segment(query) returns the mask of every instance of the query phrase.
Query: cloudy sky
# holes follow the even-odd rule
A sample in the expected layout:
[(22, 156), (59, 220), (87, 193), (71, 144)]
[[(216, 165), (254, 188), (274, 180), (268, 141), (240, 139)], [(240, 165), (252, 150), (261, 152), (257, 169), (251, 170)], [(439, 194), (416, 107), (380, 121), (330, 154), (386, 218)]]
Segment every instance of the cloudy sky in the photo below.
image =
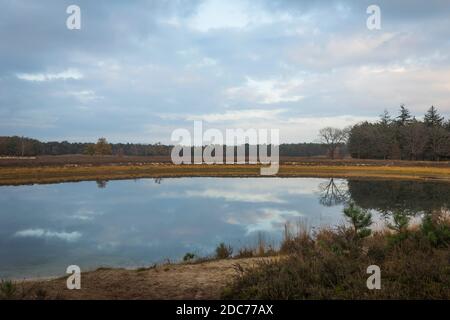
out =
[[(193, 120), (203, 120), (206, 128), (279, 128), (281, 142), (314, 141), (320, 128), (328, 125), (342, 127), (365, 119), (374, 120), (385, 108), (394, 113), (403, 102), (419, 117), (433, 104), (445, 115), (450, 115), (450, 3), (446, 1), (268, 1), (219, 0), (127, 1), (1, 0), (0, 8), (0, 135), (23, 135), (45, 140), (93, 141), (102, 135), (115, 142), (169, 143), (172, 130), (179, 128), (193, 128)], [(81, 9), (81, 30), (68, 30), (66, 26), (66, 7), (76, 3)], [(381, 9), (381, 30), (367, 30), (367, 6), (376, 3)]]

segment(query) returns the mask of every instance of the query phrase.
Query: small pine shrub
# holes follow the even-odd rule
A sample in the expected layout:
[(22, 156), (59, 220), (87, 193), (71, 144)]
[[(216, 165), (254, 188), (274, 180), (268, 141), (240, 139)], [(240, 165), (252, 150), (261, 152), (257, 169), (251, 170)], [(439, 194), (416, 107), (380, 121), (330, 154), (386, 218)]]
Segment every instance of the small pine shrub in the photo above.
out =
[(220, 243), (216, 248), (216, 258), (219, 259), (226, 259), (231, 257), (233, 252), (233, 250), (231, 246), (228, 246), (223, 243)]
[(188, 262), (193, 260), (196, 259), (196, 255), (193, 253), (188, 252), (188, 253), (185, 254), (183, 258), (183, 261)]
[(8, 300), (10, 299), (14, 299), (16, 295), (17, 291), (17, 287), (15, 283), (9, 280), (1, 280), (0, 283), (0, 299)]

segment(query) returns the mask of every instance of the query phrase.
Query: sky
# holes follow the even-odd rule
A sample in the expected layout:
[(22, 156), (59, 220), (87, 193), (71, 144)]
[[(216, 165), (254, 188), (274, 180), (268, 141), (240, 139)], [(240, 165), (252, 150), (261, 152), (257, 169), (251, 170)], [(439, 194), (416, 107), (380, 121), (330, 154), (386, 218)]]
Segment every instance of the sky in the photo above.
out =
[[(395, 115), (403, 103), (419, 118), (433, 104), (447, 118), (450, 114), (450, 1), (364, 1), (214, 0), (130, 1), (0, 0), (0, 135), (16, 135), (32, 137), (45, 141), (61, 140), (89, 142), (105, 136), (110, 142), (170, 143), (171, 133), (180, 127), (193, 131), (193, 120), (202, 120), (204, 128), (280, 129), (280, 142), (315, 142), (320, 128), (330, 126), (342, 128), (364, 120), (375, 121), (385, 108)], [(66, 27), (67, 7), (73, 4), (81, 8), (81, 30), (70, 30)], [(366, 25), (368, 5), (377, 4), (381, 11), (381, 29), (369, 30)]]

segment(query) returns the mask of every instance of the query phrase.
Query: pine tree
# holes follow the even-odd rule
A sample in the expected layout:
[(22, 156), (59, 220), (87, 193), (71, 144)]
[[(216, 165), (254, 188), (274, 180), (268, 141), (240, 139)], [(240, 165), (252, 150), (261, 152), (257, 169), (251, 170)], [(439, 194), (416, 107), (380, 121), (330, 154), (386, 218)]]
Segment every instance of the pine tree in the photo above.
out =
[(343, 210), (344, 214), (347, 219), (352, 225), (354, 233), (357, 238), (363, 238), (369, 236), (371, 233), (370, 225), (372, 224), (372, 217), (371, 213), (357, 206), (351, 201)]
[(397, 118), (397, 123), (403, 126), (410, 122), (412, 119), (412, 117), (409, 110), (406, 108), (404, 104), (403, 103), (400, 107), (400, 114)]
[(450, 131), (450, 119), (448, 120), (447, 121), (444, 125), (445, 129), (448, 129), (446, 130)]
[(436, 127), (441, 126), (443, 125), (444, 117), (443, 117), (438, 113), (437, 109), (433, 106), (431, 106), (431, 107), (427, 112), (425, 115), (424, 119), (424, 123), (429, 127)]
[(385, 109), (382, 115), (380, 115), (380, 123), (385, 126), (389, 125), (392, 121), (391, 117), (388, 111), (388, 110)]

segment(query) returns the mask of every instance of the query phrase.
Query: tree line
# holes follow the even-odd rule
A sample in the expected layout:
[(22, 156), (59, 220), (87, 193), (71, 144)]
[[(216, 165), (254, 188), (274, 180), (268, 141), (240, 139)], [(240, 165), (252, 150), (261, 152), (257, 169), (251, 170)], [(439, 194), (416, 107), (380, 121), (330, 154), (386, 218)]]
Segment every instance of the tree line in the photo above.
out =
[(401, 104), (398, 117), (393, 118), (386, 110), (380, 117), (379, 122), (371, 123), (366, 121), (358, 124), (348, 129), (348, 136), (347, 145), (349, 153), (353, 158), (364, 159), (392, 159), (415, 160), (433, 160), (437, 161), (450, 158), (450, 119), (446, 121), (438, 112), (434, 106), (430, 107), (424, 116), (423, 120), (416, 119), (404, 105)]
[[(0, 156), (9, 156), (20, 157), (46, 155), (71, 155), (75, 154), (96, 155), (138, 156), (170, 156), (171, 152), (173, 146), (159, 143), (151, 144), (117, 143), (110, 143), (104, 138), (99, 138), (96, 143), (73, 143), (65, 141), (59, 142), (42, 142), (38, 140), (24, 137), (14, 136), (10, 137), (4, 136), (0, 138)], [(280, 156), (305, 156), (305, 157), (326, 155), (328, 147), (320, 143), (294, 143), (290, 144), (280, 144)], [(345, 153), (345, 148), (343, 145), (341, 151)]]
[[(354, 158), (365, 159), (432, 160), (436, 161), (450, 159), (450, 119), (445, 120), (434, 106), (430, 107), (424, 116), (423, 120), (417, 120), (405, 106), (401, 104), (398, 116), (393, 118), (386, 110), (380, 117), (379, 121), (373, 123), (365, 121), (350, 127), (342, 129), (329, 127), (321, 129), (319, 133), (320, 143), (302, 143), (280, 144), (279, 149), (280, 156), (301, 156), (305, 157), (318, 156), (328, 156), (332, 159), (349, 155)], [(68, 155), (73, 154), (133, 156), (170, 156), (173, 146), (160, 144), (109, 143), (105, 138), (101, 138), (95, 143), (46, 142), (24, 137), (12, 136), (14, 137), (0, 137), (0, 156)], [(248, 144), (245, 150), (248, 151)]]

